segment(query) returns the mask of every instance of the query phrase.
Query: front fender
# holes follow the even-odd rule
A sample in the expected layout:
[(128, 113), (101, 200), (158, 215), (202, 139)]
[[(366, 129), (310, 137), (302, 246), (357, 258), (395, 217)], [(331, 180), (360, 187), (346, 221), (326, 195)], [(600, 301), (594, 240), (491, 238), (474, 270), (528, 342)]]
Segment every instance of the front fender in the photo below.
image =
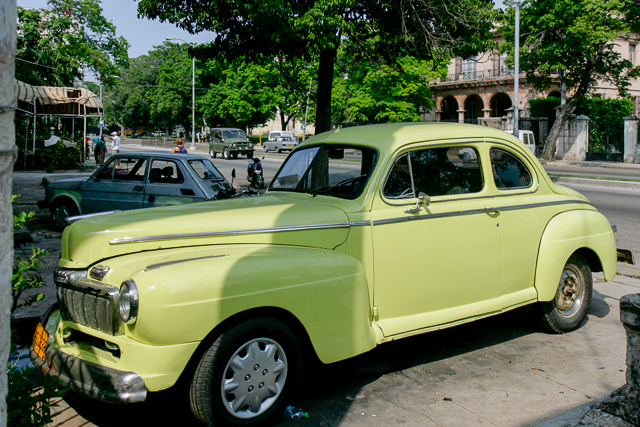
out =
[(67, 189), (63, 190), (55, 190), (49, 202), (49, 209), (53, 208), (57, 202), (64, 199), (69, 200), (74, 203), (78, 211), (79, 215), (81, 215), (84, 213), (82, 207), (82, 193), (78, 190), (70, 190)]
[(554, 298), (562, 271), (569, 257), (578, 250), (588, 250), (597, 256), (603, 269), (605, 280), (612, 280), (616, 273), (616, 247), (613, 231), (607, 219), (600, 212), (593, 210), (573, 210), (558, 214), (550, 220), (545, 229), (540, 244), (536, 269), (535, 285), (539, 301), (550, 301)]
[(236, 245), (203, 248), (179, 249), (161, 251), (163, 259), (148, 259), (151, 264), (141, 269), (139, 253), (128, 262), (138, 264), (134, 270), (125, 262), (119, 266), (111, 265), (113, 277), (109, 280), (126, 280), (126, 274), (116, 273), (129, 271), (138, 288), (140, 304), (137, 322), (127, 327), (133, 339), (155, 345), (172, 345), (203, 340), (217, 325), (234, 315), (256, 308), (274, 307), (288, 311), (296, 317), (306, 330), (319, 359), (327, 364), (368, 351), (377, 344), (371, 324), (372, 315), (366, 278), (361, 263), (352, 256), (332, 250), (300, 247), (257, 245)]

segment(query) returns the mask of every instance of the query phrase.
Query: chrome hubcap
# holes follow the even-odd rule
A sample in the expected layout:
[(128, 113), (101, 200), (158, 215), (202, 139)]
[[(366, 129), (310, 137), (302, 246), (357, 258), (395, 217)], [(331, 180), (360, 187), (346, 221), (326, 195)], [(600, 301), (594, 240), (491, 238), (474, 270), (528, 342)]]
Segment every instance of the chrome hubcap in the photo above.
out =
[(277, 342), (266, 338), (258, 338), (245, 343), (236, 351), (227, 364), (221, 386), (223, 405), (232, 416), (242, 419), (248, 419), (256, 417), (268, 410), (276, 401), (282, 392), (287, 376), (287, 362), (284, 350)]
[(571, 316), (577, 312), (581, 305), (584, 294), (584, 278), (581, 271), (573, 265), (565, 267), (563, 272), (560, 281), (557, 293), (555, 299), (555, 304), (561, 315), (567, 317)]

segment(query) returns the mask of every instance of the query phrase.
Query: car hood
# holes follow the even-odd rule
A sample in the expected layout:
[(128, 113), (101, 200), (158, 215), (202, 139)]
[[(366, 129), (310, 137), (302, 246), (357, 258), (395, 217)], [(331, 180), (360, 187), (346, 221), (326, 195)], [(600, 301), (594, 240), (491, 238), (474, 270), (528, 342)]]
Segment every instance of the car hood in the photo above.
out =
[(129, 253), (179, 247), (233, 244), (277, 244), (334, 249), (346, 240), (349, 230), (349, 220), (347, 214), (337, 207), (321, 202), (321, 198), (312, 198), (307, 194), (285, 193), (274, 195), (268, 195), (166, 207), (134, 210), (113, 214), (86, 218), (76, 222), (66, 228), (63, 235), (61, 259), (58, 265), (62, 268), (86, 268), (104, 259)]
[(234, 144), (232, 143), (239, 144), (249, 144), (252, 142), (248, 140), (240, 138), (224, 138), (224, 143)]
[(47, 188), (60, 189), (75, 189), (81, 184), (89, 178), (85, 176), (86, 177), (78, 177), (58, 180), (51, 182), (47, 183)]

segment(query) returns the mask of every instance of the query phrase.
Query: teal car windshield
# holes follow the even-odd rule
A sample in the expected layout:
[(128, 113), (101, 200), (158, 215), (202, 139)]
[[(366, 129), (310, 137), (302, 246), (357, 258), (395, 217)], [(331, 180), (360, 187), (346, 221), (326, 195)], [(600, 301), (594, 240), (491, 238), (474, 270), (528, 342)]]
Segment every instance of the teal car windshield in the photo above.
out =
[(205, 180), (215, 180), (215, 181), (224, 179), (222, 175), (213, 164), (212, 162), (207, 159), (200, 160), (189, 160), (188, 162), (200, 179)]
[(298, 150), (292, 153), (280, 169), (270, 185), (269, 190), (305, 192), (313, 194), (324, 194), (344, 198), (356, 198), (362, 193), (373, 171), (377, 158), (377, 152), (371, 148), (328, 145), (320, 145)]

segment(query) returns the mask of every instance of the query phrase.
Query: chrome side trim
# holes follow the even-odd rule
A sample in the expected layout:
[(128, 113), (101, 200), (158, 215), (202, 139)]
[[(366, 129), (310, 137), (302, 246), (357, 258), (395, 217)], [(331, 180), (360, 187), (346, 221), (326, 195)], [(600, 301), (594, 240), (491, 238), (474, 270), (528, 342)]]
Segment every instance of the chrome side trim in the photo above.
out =
[(401, 217), (378, 220), (374, 222), (373, 226), (425, 219), (431, 219), (467, 215), (471, 215), (483, 213), (495, 213), (496, 210), (500, 211), (504, 211), (524, 209), (565, 204), (585, 204), (593, 206), (591, 203), (585, 201), (575, 200), (565, 200), (561, 201), (538, 203), (522, 205), (505, 206), (497, 208), (484, 208), (461, 211), (456, 211), (432, 214), (426, 214)]
[(198, 238), (219, 237), (239, 235), (258, 234), (295, 231), (319, 230), (324, 229), (347, 228), (354, 226), (364, 226), (371, 225), (371, 221), (367, 220), (362, 221), (348, 222), (342, 223), (310, 225), (288, 226), (265, 228), (218, 231), (194, 233), (175, 234), (148, 236), (128, 237), (112, 239), (109, 243), (113, 245), (132, 243), (141, 243), (155, 241)]
[(206, 256), (194, 258), (178, 260), (159, 263), (153, 264), (147, 266), (144, 271), (148, 271), (166, 266), (180, 263), (199, 260), (206, 259), (223, 257), (230, 256), (228, 255), (214, 255), (210, 256)]

